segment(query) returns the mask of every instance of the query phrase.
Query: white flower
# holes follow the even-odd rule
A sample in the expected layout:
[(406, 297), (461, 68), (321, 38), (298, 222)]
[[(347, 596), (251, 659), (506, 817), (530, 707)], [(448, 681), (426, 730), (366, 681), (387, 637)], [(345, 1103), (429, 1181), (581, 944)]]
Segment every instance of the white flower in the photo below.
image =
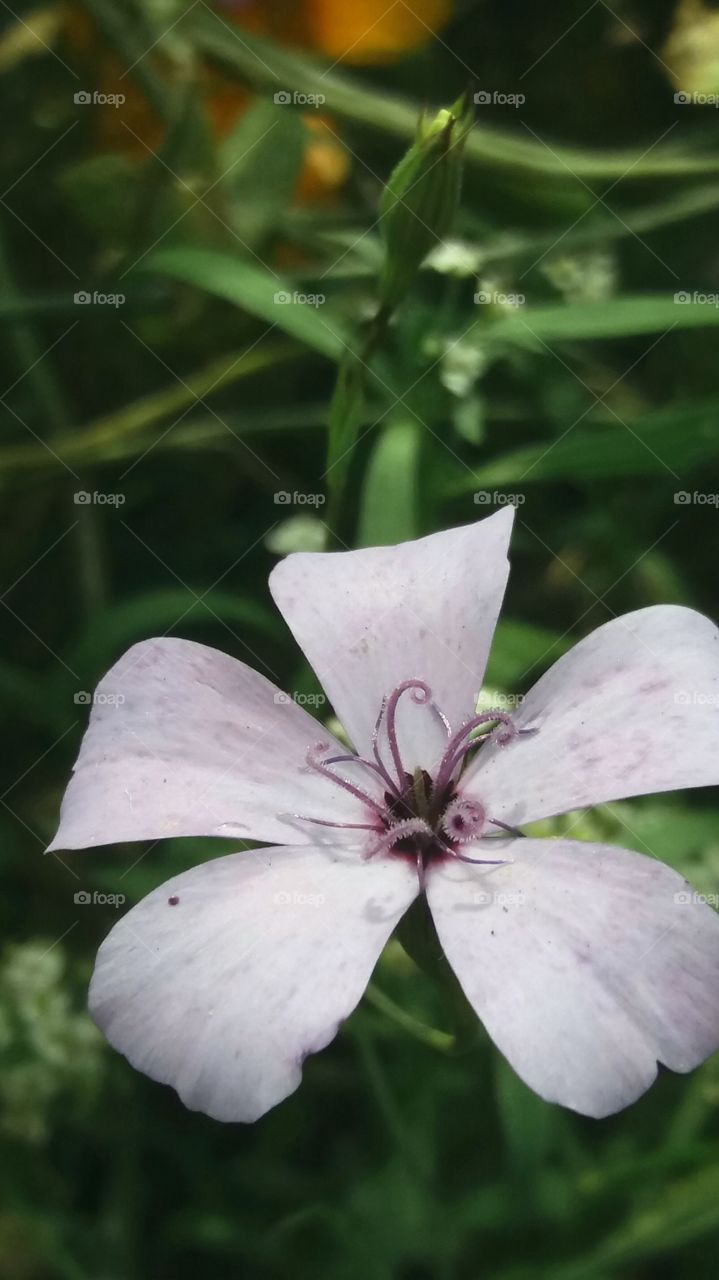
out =
[(271, 575), (272, 592), (357, 750), (351, 754), (296, 704), (244, 664), (201, 645), (174, 639), (149, 640), (132, 648), (102, 680), (97, 696), (52, 849), (180, 835), (230, 836), (280, 844), (206, 862), (151, 893), (116, 925), (101, 948), (91, 988), (90, 1011), (109, 1039), (138, 1069), (175, 1087), (187, 1105), (223, 1120), (254, 1120), (298, 1087), (304, 1057), (326, 1046), (360, 999), (383, 947), (411, 903), (424, 891), (444, 951), (471, 1005), (519, 1075), (543, 1097), (595, 1117), (610, 1114), (636, 1099), (654, 1080), (658, 1063), (686, 1072), (719, 1047), (719, 917), (670, 869), (650, 857), (587, 842), (522, 838), (519, 825), (621, 797), (719, 783), (719, 632), (709, 620), (685, 608), (659, 605), (610, 621), (580, 643), (540, 679), (511, 717), (502, 711), (472, 716), (505, 586), (512, 511), (505, 509), (477, 524), (391, 548), (290, 555)]

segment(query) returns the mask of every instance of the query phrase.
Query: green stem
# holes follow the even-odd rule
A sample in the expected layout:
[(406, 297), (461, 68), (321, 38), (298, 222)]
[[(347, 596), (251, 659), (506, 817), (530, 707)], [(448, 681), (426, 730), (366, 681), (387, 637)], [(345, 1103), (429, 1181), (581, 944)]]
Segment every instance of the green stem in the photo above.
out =
[(246, 356), (233, 354), (215, 359), (186, 379), (136, 401), (111, 414), (96, 419), (83, 428), (73, 428), (55, 437), (53, 443), (54, 456), (39, 445), (11, 446), (0, 452), (0, 464), (5, 471), (32, 469), (55, 465), (57, 458), (70, 464), (92, 461), (100, 454), (105, 458), (125, 455), (124, 445), (139, 433), (190, 406), (216, 390), (222, 389), (245, 377), (301, 354), (300, 348), (290, 343), (278, 343), (273, 346), (268, 344)]
[(457, 1047), (456, 1038), (450, 1033), (428, 1026), (409, 1014), (376, 986), (370, 983), (365, 994), (366, 1001), (379, 1012), (417, 1040), (435, 1050), (445, 1053), (453, 1053)]
[(325, 522), (330, 532), (330, 539), (338, 546), (344, 546), (340, 531), (343, 526), (344, 492), (349, 466), (347, 459), (354, 445), (357, 431), (362, 418), (372, 357), (385, 337), (394, 308), (383, 302), (375, 314), (359, 354), (349, 351), (340, 365), (329, 415), (330, 425), (328, 447), (329, 500)]

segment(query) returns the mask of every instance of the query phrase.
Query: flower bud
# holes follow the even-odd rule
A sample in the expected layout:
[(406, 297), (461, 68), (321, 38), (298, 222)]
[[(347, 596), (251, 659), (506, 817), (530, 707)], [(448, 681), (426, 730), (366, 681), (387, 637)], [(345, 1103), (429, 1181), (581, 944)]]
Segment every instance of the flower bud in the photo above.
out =
[(414, 143), (391, 174), (380, 203), (381, 227), (385, 244), (385, 259), (380, 284), (381, 303), (391, 310), (405, 295), (425, 257), (447, 234), (459, 202), (464, 144), (473, 122), (472, 99), (467, 92), (450, 108), (440, 110), (433, 119), (420, 118)]

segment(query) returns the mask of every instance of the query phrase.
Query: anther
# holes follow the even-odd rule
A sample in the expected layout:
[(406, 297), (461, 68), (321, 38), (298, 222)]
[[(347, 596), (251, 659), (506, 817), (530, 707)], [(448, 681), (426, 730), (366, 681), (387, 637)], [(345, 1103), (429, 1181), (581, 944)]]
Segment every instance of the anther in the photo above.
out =
[(461, 843), (479, 838), (483, 833), (486, 823), (486, 812), (483, 806), (479, 803), (470, 799), (455, 797), (447, 807), (442, 818), (442, 828), (451, 840)]

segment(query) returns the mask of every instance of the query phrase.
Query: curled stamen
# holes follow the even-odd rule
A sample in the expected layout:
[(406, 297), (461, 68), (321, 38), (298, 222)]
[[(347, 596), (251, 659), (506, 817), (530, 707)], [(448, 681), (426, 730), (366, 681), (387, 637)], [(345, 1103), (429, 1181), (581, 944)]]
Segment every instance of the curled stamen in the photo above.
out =
[(447, 807), (442, 818), (442, 828), (450, 839), (456, 842), (463, 843), (480, 837), (484, 830), (486, 822), (486, 812), (483, 806), (476, 801), (455, 797)]
[(379, 852), (388, 851), (399, 841), (414, 835), (423, 835), (432, 838), (433, 832), (429, 824), (422, 819), (408, 819), (392, 825), (375, 844), (362, 855), (365, 860), (375, 856)]
[(320, 742), (308, 750), (306, 756), (307, 765), (322, 776), (329, 779), (367, 805), (375, 811), (381, 819), (385, 816), (383, 806), (361, 789), (346, 779), (338, 776), (327, 767), (327, 762), (319, 758), (321, 754), (328, 750), (330, 744)]
[(481, 725), (497, 721), (504, 726), (504, 731), (507, 736), (505, 744), (513, 739), (519, 732), (509, 715), (497, 709), (491, 709), (475, 716), (453, 735), (448, 743), (441, 761), (435, 781), (435, 788), (439, 794), (449, 783), (458, 764), (477, 743), (470, 736), (474, 729)]
[(404, 776), (405, 772), (400, 754), (396, 728), (396, 714), (399, 700), (406, 691), (411, 691), (412, 699), (416, 704), (422, 705), (428, 703), (432, 696), (430, 687), (424, 681), (417, 679), (410, 679), (404, 681), (394, 689), (387, 701), (384, 718), (387, 736), (393, 761), (397, 772), (398, 784), (400, 795), (404, 789)]

